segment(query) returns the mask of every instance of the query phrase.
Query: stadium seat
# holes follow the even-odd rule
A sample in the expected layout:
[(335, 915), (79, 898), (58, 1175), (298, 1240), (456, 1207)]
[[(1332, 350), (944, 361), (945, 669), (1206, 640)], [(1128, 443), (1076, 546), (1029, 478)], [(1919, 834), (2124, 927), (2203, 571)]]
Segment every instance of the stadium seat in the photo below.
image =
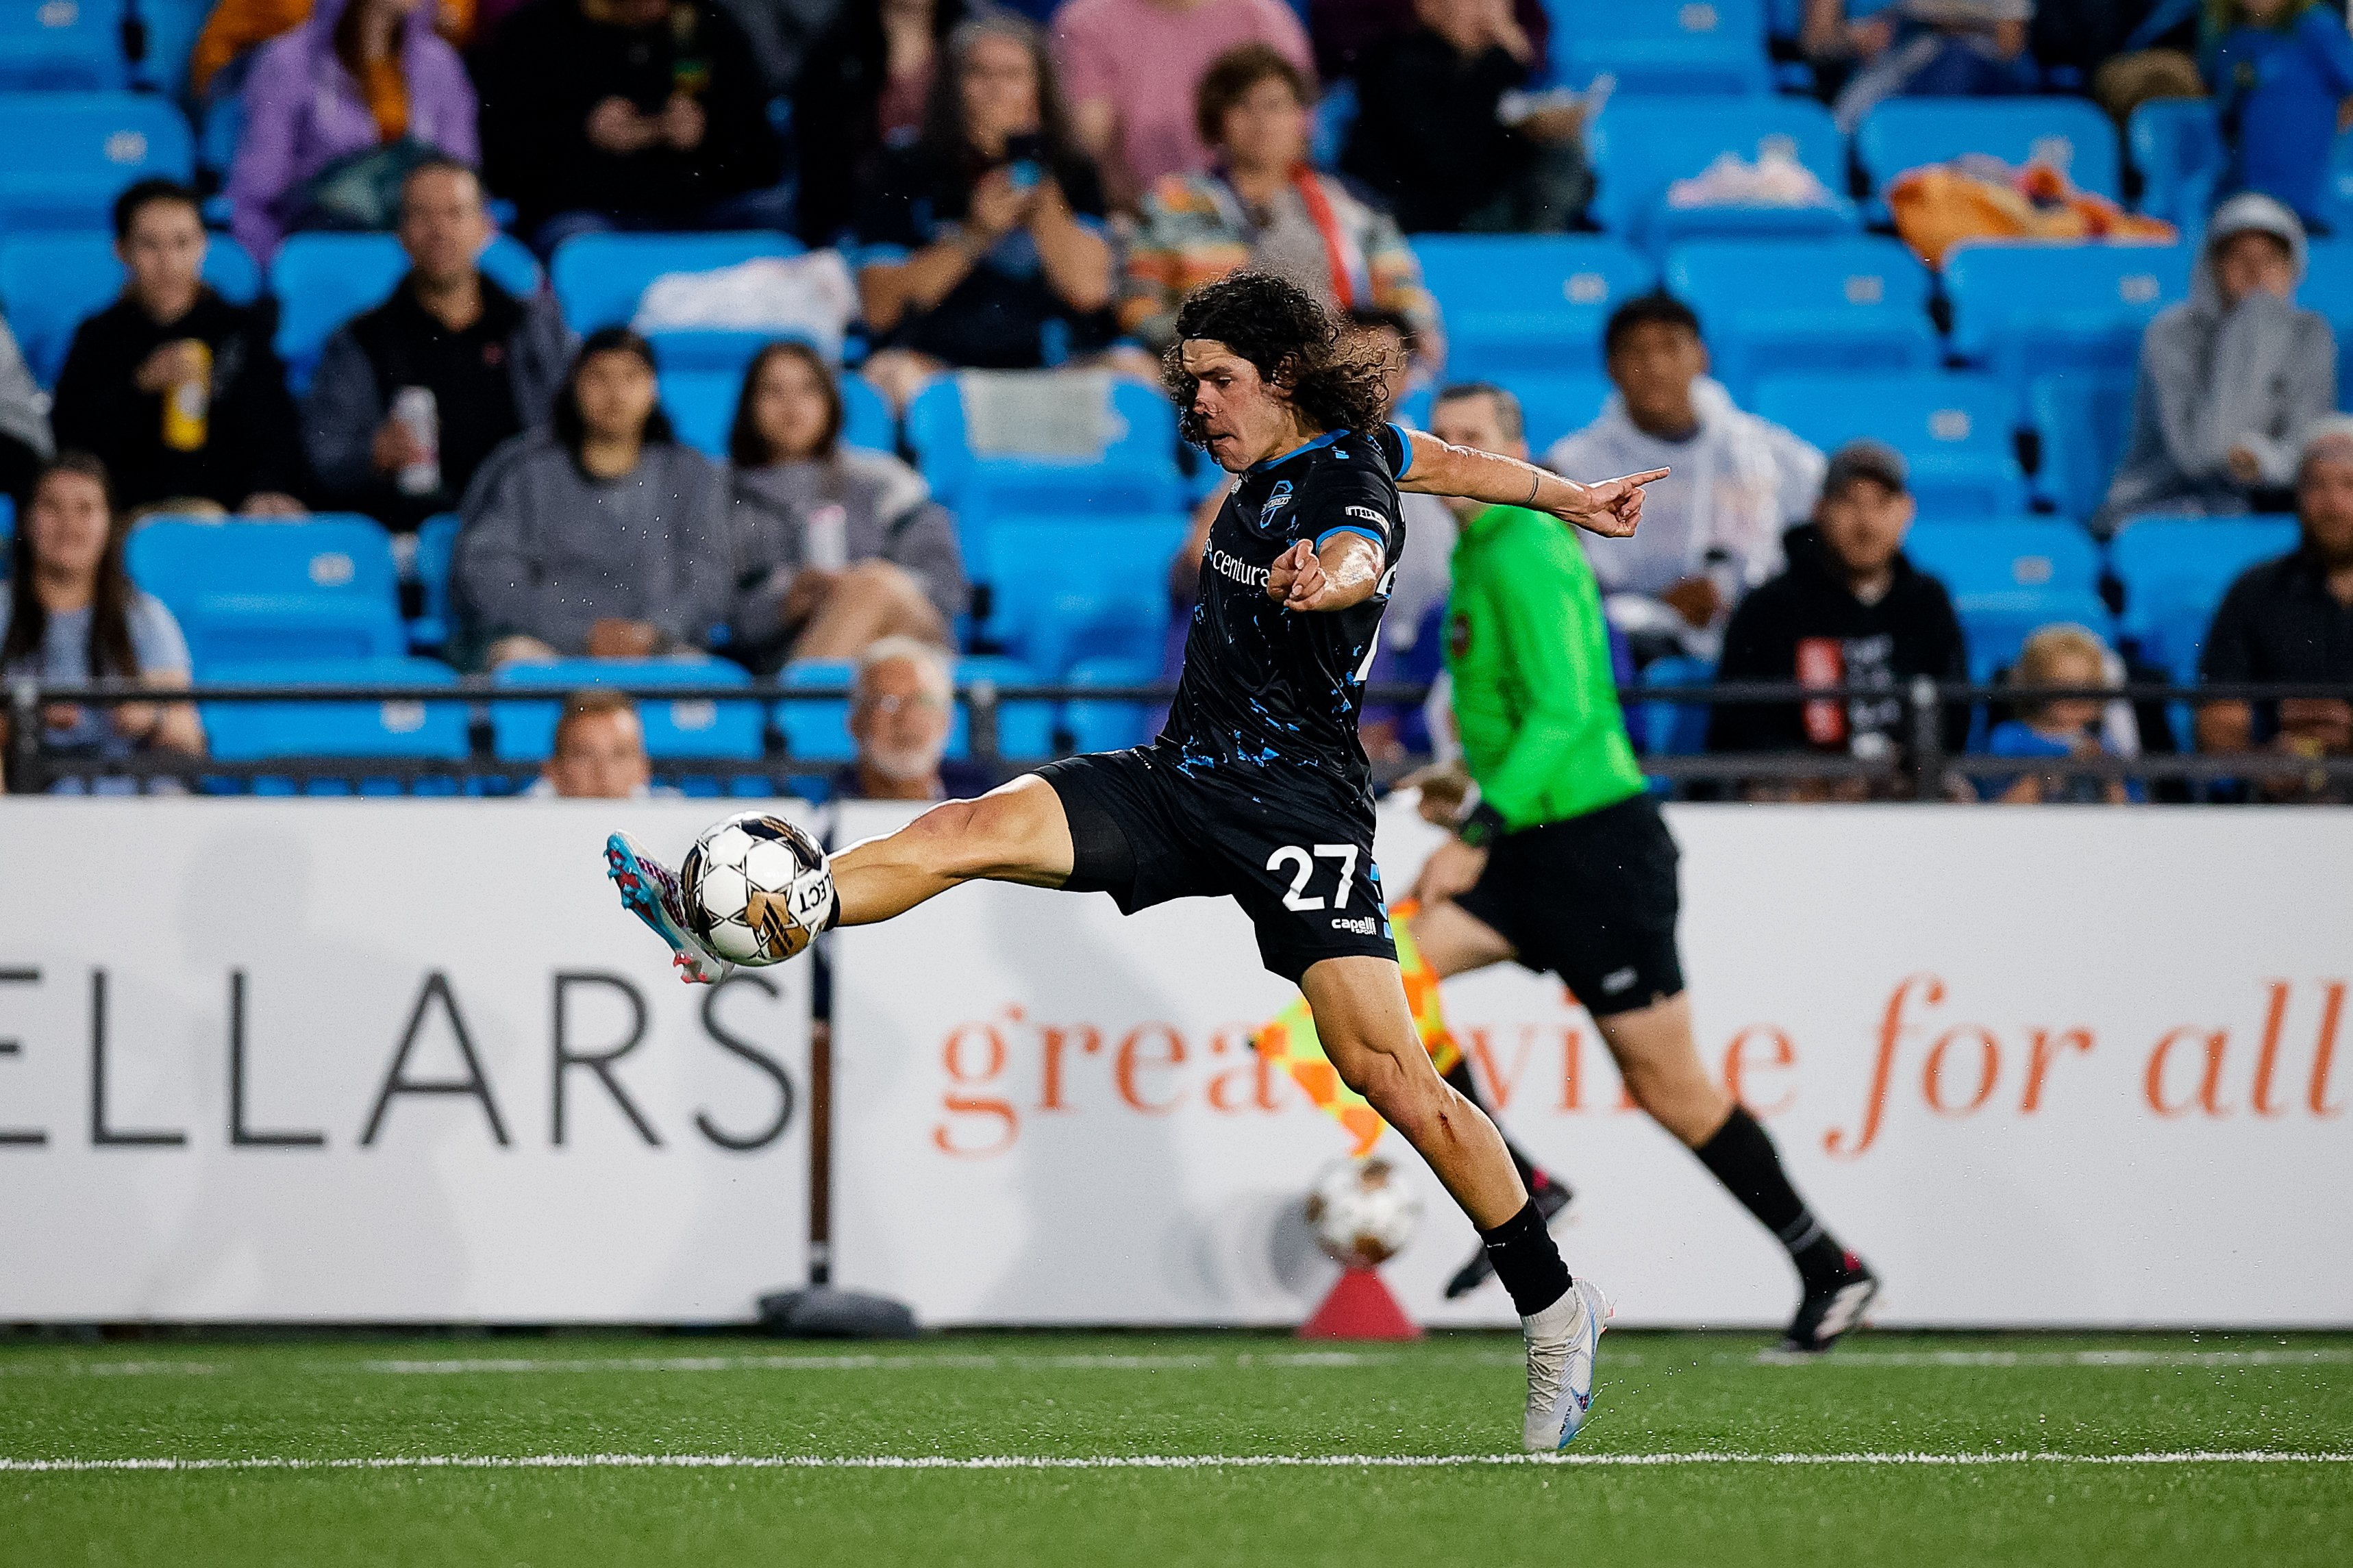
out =
[(1954, 604), (1966, 636), (1970, 679), (1980, 683), (1989, 682), (2000, 671), (2014, 664), (2025, 642), (2035, 631), (2055, 624), (2081, 624), (2106, 639), (2113, 637), (2112, 616), (2096, 591), (2042, 588), (1991, 591), (1954, 595)]
[(2103, 502), (2130, 435), (2134, 383), (2130, 376), (2078, 371), (2036, 376), (2029, 391), (2029, 424), (2039, 437), (2040, 458), (2034, 480), (2035, 495), (2066, 517), (2087, 521)]
[[(21, 235), (0, 240), (0, 305), (35, 376), (45, 388), (53, 386), (81, 320), (111, 303), (121, 291), (124, 271), (115, 257), (111, 234), (102, 231)], [(257, 264), (235, 239), (216, 233), (209, 237), (203, 270), (204, 279), (225, 298), (238, 304), (249, 303), (260, 293), (261, 277)]]
[(899, 418), (881, 391), (862, 376), (844, 372), (839, 383), (844, 403), (843, 441), (850, 446), (895, 454), (899, 446)]
[[(551, 266), (554, 287), (568, 323), (583, 335), (603, 327), (631, 324), (644, 289), (665, 273), (707, 271), (764, 257), (789, 257), (802, 252), (797, 241), (769, 230), (696, 234), (591, 234), (574, 237), (559, 245)], [(782, 334), (765, 331), (663, 331), (651, 335), (663, 368), (739, 372), (761, 345)]]
[(1559, 374), (1600, 370), (1602, 329), (1612, 309), (1654, 286), (1654, 268), (1618, 240), (1585, 236), (1424, 236), (1413, 239), (1427, 286), (1443, 307), (1451, 374), (1506, 382), (1520, 372)]
[(1505, 384), (1522, 405), (1525, 434), (1532, 454), (1539, 458), (1557, 440), (1595, 422), (1615, 390), (1606, 376), (1597, 373), (1555, 375), (1524, 373), (1512, 376)]
[(1989, 154), (2015, 165), (2041, 160), (2063, 169), (2078, 189), (2121, 201), (2122, 186), (2116, 132), (2105, 113), (2084, 99), (2058, 96), (2000, 98), (1897, 98), (1880, 103), (1866, 115), (1854, 136), (1855, 155), (1877, 194), (1898, 175), (1918, 166), (1945, 163), (1966, 153)]
[[(227, 762), (287, 756), (399, 756), (461, 759), (469, 755), (468, 710), (465, 701), (405, 701), (284, 703), (213, 702), (200, 705), (210, 755)], [(458, 686), (458, 678), (445, 662), (419, 658), (308, 659), (216, 665), (206, 672), (206, 683), (268, 685), (362, 685)]]
[(846, 762), (856, 752), (847, 727), (849, 704), (846, 698), (854, 676), (854, 666), (848, 660), (802, 660), (786, 665), (777, 679), (787, 690), (837, 692), (846, 694), (840, 698), (779, 700), (776, 705), (778, 723), (791, 757), (797, 761)]
[(1915, 565), (1943, 581), (1951, 595), (1968, 638), (1971, 679), (1982, 681), (2013, 662), (2026, 637), (2044, 626), (2066, 621), (2084, 625), (2105, 637), (2111, 632), (2111, 616), (2096, 591), (2100, 560), (2095, 547), (2079, 527), (2063, 521), (2031, 519), (1916, 525), (1907, 538), (1905, 551)]
[[(270, 266), (271, 289), (280, 303), (275, 343), (297, 394), (305, 389), (327, 339), (345, 321), (382, 302), (408, 270), (408, 258), (393, 235), (311, 232), (290, 235)], [(480, 259), (483, 272), (509, 292), (526, 297), (540, 286), (541, 269), (527, 247), (509, 235), (495, 236)]]
[(120, 5), (93, 0), (14, 0), (0, 8), (0, 91), (111, 90), (131, 86), (119, 36)]
[(300, 522), (155, 521), (136, 529), (128, 541), (126, 558), (132, 579), (169, 606), (185, 633), (199, 678), (216, 664), (295, 659), (402, 657), (408, 642), (396, 608), (396, 576), (387, 534), (365, 517), (322, 515)]
[[(1054, 702), (1028, 700), (999, 703), (997, 755), (1012, 759), (1036, 759), (1053, 755)], [(1023, 661), (1004, 657), (969, 657), (957, 659), (954, 675), (960, 688), (984, 680), (1005, 686), (1039, 683), (1039, 672)], [(969, 704), (959, 701), (947, 744), (947, 756), (962, 759), (972, 755)]]
[[(653, 758), (709, 757), (755, 760), (763, 756), (761, 704), (754, 701), (642, 700), (638, 706), (648, 754)], [(720, 659), (659, 658), (637, 660), (575, 658), (545, 663), (515, 663), (501, 667), (492, 678), (496, 687), (570, 689), (598, 686), (749, 687), (751, 679), (740, 666)], [(492, 706), (494, 753), (504, 761), (535, 761), (551, 755), (561, 704), (550, 702), (501, 701)]]
[[(1639, 751), (1647, 755), (1675, 756), (1704, 753), (1713, 705), (1703, 702), (1682, 702), (1647, 699), (1632, 705), (1626, 715), (1630, 734)], [(1648, 690), (1707, 685), (1715, 679), (1715, 667), (1708, 660), (1678, 656), (1656, 659), (1641, 672), (1640, 684)]]
[(2141, 103), (2132, 111), (2127, 123), (2127, 140), (2133, 163), (2142, 180), (2139, 211), (2192, 230), (2201, 226), (2213, 203), (2214, 188), (2228, 162), (2211, 99), (2157, 99)]
[(2143, 517), (2127, 520), (2110, 544), (2110, 561), (2126, 591), (2120, 631), (2137, 641), (2144, 660), (2171, 670), (2178, 680), (2193, 681), (2208, 624), (2232, 581), (2248, 567), (2294, 551), (2301, 538), (2298, 523), (2289, 516), (2200, 518)]
[(1944, 268), (1944, 284), (1952, 307), (1952, 349), (1969, 363), (1989, 369), (2022, 395), (2035, 377), (2051, 371), (2083, 370), (2129, 374), (2137, 361), (2141, 332), (2157, 311), (2187, 295), (2191, 258), (2189, 247), (1972, 241), (1949, 252)]
[(1550, 0), (1552, 67), (1556, 80), (1581, 89), (1603, 72), (1615, 77), (1620, 90), (1633, 95), (1700, 94), (1766, 94), (1772, 89), (1772, 71), (1766, 54), (1764, 0)]
[(1168, 563), (1187, 537), (1190, 521), (1182, 512), (1121, 518), (997, 518), (988, 529), (986, 555), (973, 562), (976, 577), (992, 584), (990, 625), (1004, 646), (1032, 669), (1051, 678), (1081, 661), (1103, 658), (1157, 660), (1166, 633)]
[(105, 229), (110, 226), (111, 204), (122, 189), (140, 179), (161, 176), (186, 182), (194, 172), (194, 145), (189, 125), (175, 107), (157, 96), (120, 92), (0, 93), (0, 232), (13, 236), (36, 231)]
[(454, 546), (463, 522), (456, 513), (441, 513), (425, 521), (417, 530), (412, 572), (422, 591), (421, 615), (408, 627), (412, 647), (420, 650), (439, 649), (446, 642), (453, 626), (449, 605), (449, 583)]
[[(1148, 702), (1073, 698), (1063, 705), (1063, 721), (1074, 750), (1083, 753), (1124, 749), (1146, 743), (1152, 737), (1151, 722), (1156, 705)], [(1063, 673), (1064, 683), (1076, 687), (1150, 686), (1161, 681), (1159, 659), (1103, 658), (1080, 661)]]
[(2027, 486), (2015, 452), (2016, 399), (2002, 384), (1983, 375), (1931, 374), (1910, 375), (1823, 375), (1769, 377), (1757, 385), (1753, 410), (1829, 452), (1856, 437), (1873, 437), (1897, 447), (1907, 458), (1912, 489), (1924, 518), (2004, 516), (2024, 510)]
[(2353, 238), (2338, 238), (2309, 246), (2309, 270), (2296, 295), (2298, 303), (2329, 317), (2337, 344), (2337, 386), (2339, 409), (2353, 411)]
[[(1590, 214), (1600, 226), (1656, 258), (1672, 243), (1697, 237), (1777, 237), (1840, 235), (1854, 232), (1859, 216), (1846, 196), (1846, 146), (1828, 111), (1810, 100), (1792, 98), (1614, 98), (1585, 133), (1585, 147), (1599, 184)], [(1832, 197), (1827, 206), (1671, 206), (1666, 201), (1672, 182), (1700, 174), (1720, 155), (1731, 153), (1753, 163), (1775, 152), (1790, 156), (1820, 179)]]
[(1761, 374), (1933, 371), (1941, 363), (1941, 348), (1927, 312), (1929, 275), (1913, 253), (1894, 239), (1869, 237), (1826, 242), (1697, 242), (1677, 247), (1668, 257), (1666, 289), (1692, 306), (1701, 317), (1716, 376), (1745, 400)]

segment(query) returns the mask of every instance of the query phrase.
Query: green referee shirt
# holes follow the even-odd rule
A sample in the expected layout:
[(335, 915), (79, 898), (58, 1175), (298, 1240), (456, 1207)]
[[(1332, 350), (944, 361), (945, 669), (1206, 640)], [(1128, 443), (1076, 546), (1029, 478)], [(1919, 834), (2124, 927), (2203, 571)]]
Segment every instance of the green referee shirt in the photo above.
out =
[(1516, 507), (1495, 505), (1463, 526), (1451, 559), (1446, 658), (1467, 765), (1484, 799), (1514, 831), (1586, 815), (1633, 796), (1646, 787), (1625, 730), (1616, 691), (1605, 619), (1595, 574), (1567, 527), (1548, 516)]

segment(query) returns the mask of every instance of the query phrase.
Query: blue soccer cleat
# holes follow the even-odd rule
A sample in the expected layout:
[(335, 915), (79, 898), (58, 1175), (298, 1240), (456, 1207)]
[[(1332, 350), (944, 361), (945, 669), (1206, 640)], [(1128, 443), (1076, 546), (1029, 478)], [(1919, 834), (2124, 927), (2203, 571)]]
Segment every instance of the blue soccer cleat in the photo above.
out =
[(1613, 1311), (1603, 1291), (1589, 1280), (1580, 1278), (1558, 1302), (1538, 1313), (1523, 1318), (1529, 1390), (1523, 1440), (1528, 1452), (1545, 1452), (1565, 1448), (1578, 1432), (1590, 1409), (1598, 1342)]
[(712, 953), (695, 938), (685, 919), (683, 896), (675, 874), (648, 854), (625, 832), (611, 833), (607, 847), (607, 874), (619, 891), (626, 908), (636, 914), (670, 946), (674, 953), (673, 962), (687, 983), (717, 984), (731, 974), (733, 965)]

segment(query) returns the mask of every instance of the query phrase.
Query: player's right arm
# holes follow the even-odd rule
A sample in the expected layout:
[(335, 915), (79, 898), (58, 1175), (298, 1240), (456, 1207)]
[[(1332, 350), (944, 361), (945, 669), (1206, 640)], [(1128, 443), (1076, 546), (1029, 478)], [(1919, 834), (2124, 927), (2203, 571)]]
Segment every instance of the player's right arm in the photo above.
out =
[(1467, 499), (1493, 505), (1511, 505), (1543, 512), (1605, 537), (1624, 537), (1634, 533), (1642, 510), (1643, 486), (1665, 478), (1671, 470), (1659, 469), (1589, 484), (1578, 483), (1519, 459), (1451, 445), (1424, 432), (1406, 432), (1410, 460), (1396, 480), (1398, 489)]

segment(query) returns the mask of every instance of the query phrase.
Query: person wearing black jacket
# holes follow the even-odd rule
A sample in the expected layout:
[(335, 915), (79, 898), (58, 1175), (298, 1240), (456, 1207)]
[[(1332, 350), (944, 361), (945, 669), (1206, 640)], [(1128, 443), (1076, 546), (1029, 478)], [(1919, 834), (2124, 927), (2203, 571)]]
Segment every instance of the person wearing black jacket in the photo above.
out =
[(799, 170), (797, 212), (799, 237), (813, 248), (835, 244), (855, 219), (860, 185), (871, 182), (875, 160), (893, 131), (910, 134), (920, 130), (923, 107), (931, 79), (946, 53), (944, 41), (967, 15), (965, 0), (850, 0), (810, 47), (795, 91), (793, 120)]
[[(1905, 689), (1919, 675), (1948, 682), (1967, 679), (1965, 637), (1944, 584), (1913, 566), (1901, 549), (1915, 510), (1901, 454), (1879, 443), (1857, 440), (1831, 458), (1814, 519), (1786, 537), (1787, 569), (1752, 592), (1731, 616), (1717, 672), (1718, 681), (1786, 681), (1871, 688), (1870, 693), (1799, 704), (1720, 703), (1714, 708), (1707, 749), (1719, 752), (1819, 751), (1875, 760), (1902, 752), (1906, 736)], [(1746, 793), (1753, 798), (1793, 793), (1802, 798), (1862, 798), (1872, 792), (1854, 780), (1824, 788), (1815, 781), (1752, 782)], [(1968, 710), (1957, 704), (1943, 713), (1945, 746), (1957, 755), (1967, 743)]]
[(520, 232), (544, 256), (570, 234), (617, 230), (688, 230), (782, 226), (790, 204), (780, 189), (781, 154), (766, 114), (765, 85), (742, 27), (710, 0), (531, 0), (502, 21), (476, 66), (485, 173), (491, 190), (517, 205)]
[(183, 501), (258, 515), (302, 515), (306, 475), (283, 369), (271, 346), (271, 311), (231, 304), (201, 280), (206, 242), (195, 194), (168, 180), (149, 180), (130, 186), (115, 203), (116, 254), (127, 269), (123, 296), (78, 326), (58, 384), (50, 416), (58, 448), (97, 456), (113, 478), (117, 502), (125, 511)]

